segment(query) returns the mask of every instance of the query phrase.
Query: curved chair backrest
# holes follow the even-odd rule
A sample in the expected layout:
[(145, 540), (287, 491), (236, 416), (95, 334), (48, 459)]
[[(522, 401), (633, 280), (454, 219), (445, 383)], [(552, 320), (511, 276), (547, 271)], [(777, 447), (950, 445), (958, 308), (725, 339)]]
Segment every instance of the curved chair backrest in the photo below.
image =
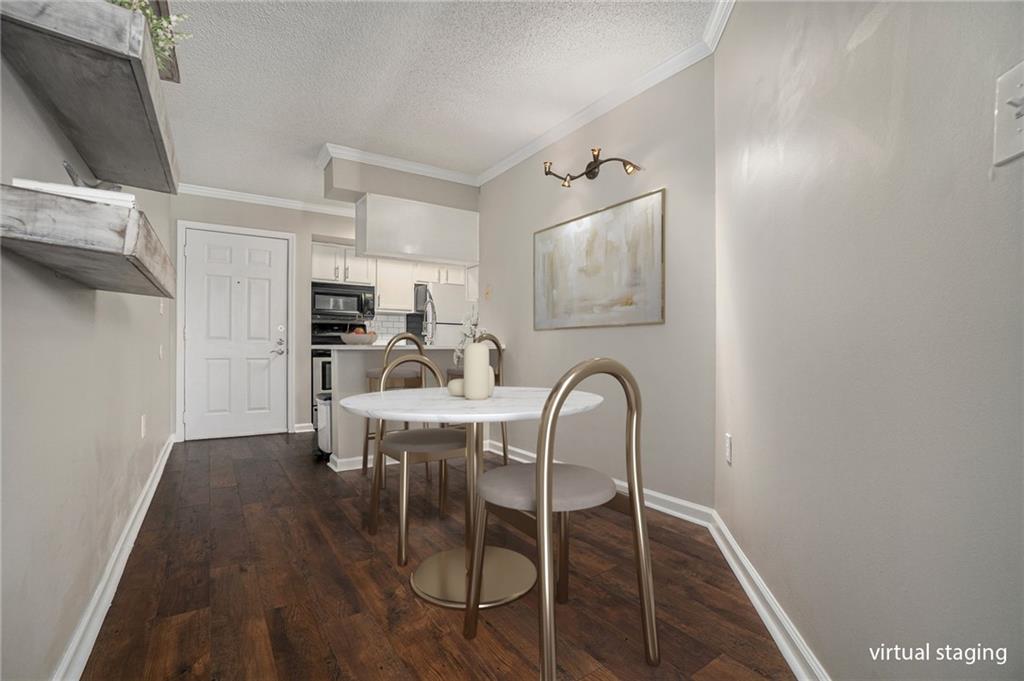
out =
[[(540, 592), (542, 600), (554, 598), (554, 577), (553, 562), (544, 554), (551, 551), (552, 542), (553, 490), (552, 469), (556, 428), (560, 410), (573, 390), (585, 379), (598, 374), (608, 375), (616, 379), (625, 392), (627, 412), (626, 425), (626, 448), (627, 470), (631, 514), (633, 519), (646, 653), (649, 663), (656, 664), (659, 659), (649, 550), (644, 510), (643, 487), (640, 460), (640, 432), (641, 398), (638, 384), (629, 370), (618, 361), (608, 358), (595, 358), (581, 362), (568, 371), (554, 386), (548, 397), (543, 410), (539, 429), (536, 464), (537, 542), (541, 557)], [(552, 651), (543, 655), (542, 678), (555, 678), (554, 653), (554, 623), (542, 620), (542, 651)], [(546, 606), (542, 601), (542, 611), (553, 611), (553, 602)]]
[(495, 369), (495, 385), (501, 385), (503, 362), (503, 348), (501, 343), (497, 337), (490, 333), (485, 333), (477, 337), (476, 342), (489, 342), (495, 345), (497, 357), (497, 365)]
[[(538, 483), (540, 483), (542, 472), (550, 469), (554, 454), (555, 433), (560, 410), (571, 393), (582, 381), (594, 375), (601, 374), (610, 375), (618, 381), (625, 393), (627, 410), (626, 441), (627, 468), (631, 492), (634, 484), (642, 491), (642, 482), (639, 462), (641, 399), (638, 384), (629, 370), (618, 361), (608, 358), (594, 358), (579, 363), (562, 376), (550, 392), (543, 410), (538, 435), (537, 461)], [(545, 482), (550, 493), (550, 475)], [(538, 489), (538, 504), (540, 501), (540, 489)]]
[(424, 367), (432, 373), (436, 380), (439, 387), (444, 387), (445, 385), (441, 372), (437, 364), (424, 355), (414, 354), (406, 354), (394, 360), (384, 368), (381, 376), (380, 387), (380, 392), (384, 392), (387, 384), (387, 380), (395, 369), (403, 364), (410, 363), (417, 363)]
[(388, 342), (385, 348), (383, 362), (384, 366), (387, 367), (392, 350), (396, 347), (398, 343), (404, 340), (410, 340), (416, 345), (418, 353), (422, 356), (425, 352), (425, 345), (420, 337), (408, 332), (405, 332), (394, 335)]

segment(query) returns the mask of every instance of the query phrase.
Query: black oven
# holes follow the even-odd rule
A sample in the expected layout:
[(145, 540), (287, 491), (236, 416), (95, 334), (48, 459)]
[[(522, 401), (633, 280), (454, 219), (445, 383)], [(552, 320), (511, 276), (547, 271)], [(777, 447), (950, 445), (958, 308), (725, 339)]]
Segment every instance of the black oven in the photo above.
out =
[(333, 284), (314, 282), (312, 286), (311, 298), (312, 306), (312, 322), (351, 322), (369, 320), (374, 317), (374, 287), (342, 284)]

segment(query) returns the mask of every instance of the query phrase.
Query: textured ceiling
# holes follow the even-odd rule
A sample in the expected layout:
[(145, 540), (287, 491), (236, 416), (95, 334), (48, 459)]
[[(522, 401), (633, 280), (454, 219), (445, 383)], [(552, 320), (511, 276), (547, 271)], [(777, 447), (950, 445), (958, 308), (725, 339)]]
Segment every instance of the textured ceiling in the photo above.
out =
[(471, 174), (480, 173), (604, 95), (699, 42), (712, 5), (701, 3), (454, 3), (240, 2), (171, 0), (172, 11), (190, 15), (183, 29), (194, 36), (177, 49), (182, 82), (164, 84), (182, 182), (305, 200), (323, 200), (323, 177), (314, 160), (325, 141)]

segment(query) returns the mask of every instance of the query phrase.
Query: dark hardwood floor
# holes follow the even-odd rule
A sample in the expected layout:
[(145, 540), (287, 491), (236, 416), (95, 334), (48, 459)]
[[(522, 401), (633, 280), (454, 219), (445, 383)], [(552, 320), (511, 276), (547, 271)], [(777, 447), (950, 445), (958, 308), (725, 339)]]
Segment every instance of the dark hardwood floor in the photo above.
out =
[[(312, 435), (283, 435), (184, 443), (173, 450), (82, 678), (88, 681), (151, 679), (281, 680), (358, 679), (533, 679), (537, 677), (537, 601), (535, 591), (508, 606), (482, 611), (478, 638), (467, 642), (461, 635), (462, 613), (431, 606), (412, 594), (407, 577), (420, 560), (440, 549), (463, 545), (463, 466), (452, 467), (449, 515), (437, 519), (435, 481), (428, 486), (422, 466), (415, 466), (411, 498), (409, 567), (396, 567), (396, 475), (390, 476), (382, 507), (382, 524), (377, 536), (367, 535), (361, 523), (369, 483), (357, 470), (339, 475), (312, 460)], [(706, 529), (653, 511), (649, 512), (662, 664), (657, 669), (645, 666), (628, 517), (604, 508), (574, 515), (569, 604), (557, 607), (559, 679), (695, 679), (700, 680), (791, 679), (791, 672)], [(488, 541), (536, 556), (532, 540), (492, 519)]]

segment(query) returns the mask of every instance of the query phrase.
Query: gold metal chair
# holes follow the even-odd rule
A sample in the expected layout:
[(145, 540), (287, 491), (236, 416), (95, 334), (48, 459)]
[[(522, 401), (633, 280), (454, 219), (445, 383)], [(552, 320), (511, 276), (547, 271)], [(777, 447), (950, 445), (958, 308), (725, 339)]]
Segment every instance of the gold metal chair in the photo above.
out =
[[(448, 458), (466, 457), (466, 434), (464, 430), (451, 428), (420, 428), (386, 432), (383, 421), (378, 420), (377, 432), (386, 434), (378, 439), (373, 466), (374, 474), (372, 483), (368, 523), (369, 534), (376, 534), (385, 456), (398, 460), (400, 465), (399, 496), (399, 533), (397, 561), (399, 565), (407, 565), (409, 469), (411, 463), (439, 461), (439, 512), (442, 517), (446, 512), (447, 500)], [(423, 355), (409, 354), (396, 359), (386, 366), (382, 374), (380, 391), (384, 393), (389, 378), (398, 368), (407, 363), (418, 363), (432, 373), (440, 388), (446, 386), (440, 370), (435, 363)]]
[[(498, 386), (502, 385), (503, 361), (503, 348), (501, 343), (497, 337), (489, 333), (484, 333), (476, 340), (479, 342), (489, 342), (493, 344), (496, 349), (497, 359), (497, 365), (494, 370), (495, 372), (495, 385)], [(509, 461), (508, 444), (508, 425), (505, 421), (500, 423), (502, 438), (502, 453), (504, 465), (508, 465)], [(455, 368), (447, 370), (447, 377), (449, 382), (454, 379), (464, 377), (464, 371), (460, 368)]]
[[(560, 410), (571, 392), (585, 379), (596, 374), (606, 374), (615, 378), (624, 390), (627, 404), (626, 451), (629, 494), (629, 510), (633, 523), (646, 659), (649, 665), (658, 666), (660, 658), (656, 628), (652, 570), (645, 515), (640, 457), (640, 427), (641, 401), (639, 388), (632, 374), (619, 362), (606, 358), (595, 358), (578, 364), (567, 372), (553, 388), (545, 404), (538, 435), (537, 463), (492, 469), (479, 477), (474, 522), (474, 538), (469, 589), (464, 624), (464, 637), (473, 639), (477, 629), (488, 505), (536, 513), (539, 576), (541, 680), (553, 681), (556, 677), (555, 601), (564, 602), (568, 599), (568, 512), (604, 505), (616, 495), (613, 479), (603, 473), (583, 466), (553, 463), (556, 425)], [(553, 549), (553, 520), (556, 515), (560, 526), (557, 595)]]
[[(420, 337), (408, 332), (404, 332), (395, 335), (388, 342), (385, 348), (383, 360), (381, 368), (366, 370), (367, 386), (368, 393), (379, 390), (381, 385), (386, 385), (381, 381), (384, 368), (388, 366), (390, 355), (400, 341), (407, 340), (414, 344), (419, 355), (425, 356), (425, 345)], [(391, 382), (406, 388), (422, 387), (424, 377), (423, 370), (410, 366), (391, 374)], [(371, 430), (370, 419), (365, 419), (365, 425), (362, 458), (362, 475), (367, 475), (370, 442), (377, 439), (379, 433)], [(431, 476), (429, 464), (426, 464), (426, 474), (429, 481)], [(410, 424), (406, 423), (404, 427), (408, 429)], [(386, 482), (386, 473), (382, 483)]]

